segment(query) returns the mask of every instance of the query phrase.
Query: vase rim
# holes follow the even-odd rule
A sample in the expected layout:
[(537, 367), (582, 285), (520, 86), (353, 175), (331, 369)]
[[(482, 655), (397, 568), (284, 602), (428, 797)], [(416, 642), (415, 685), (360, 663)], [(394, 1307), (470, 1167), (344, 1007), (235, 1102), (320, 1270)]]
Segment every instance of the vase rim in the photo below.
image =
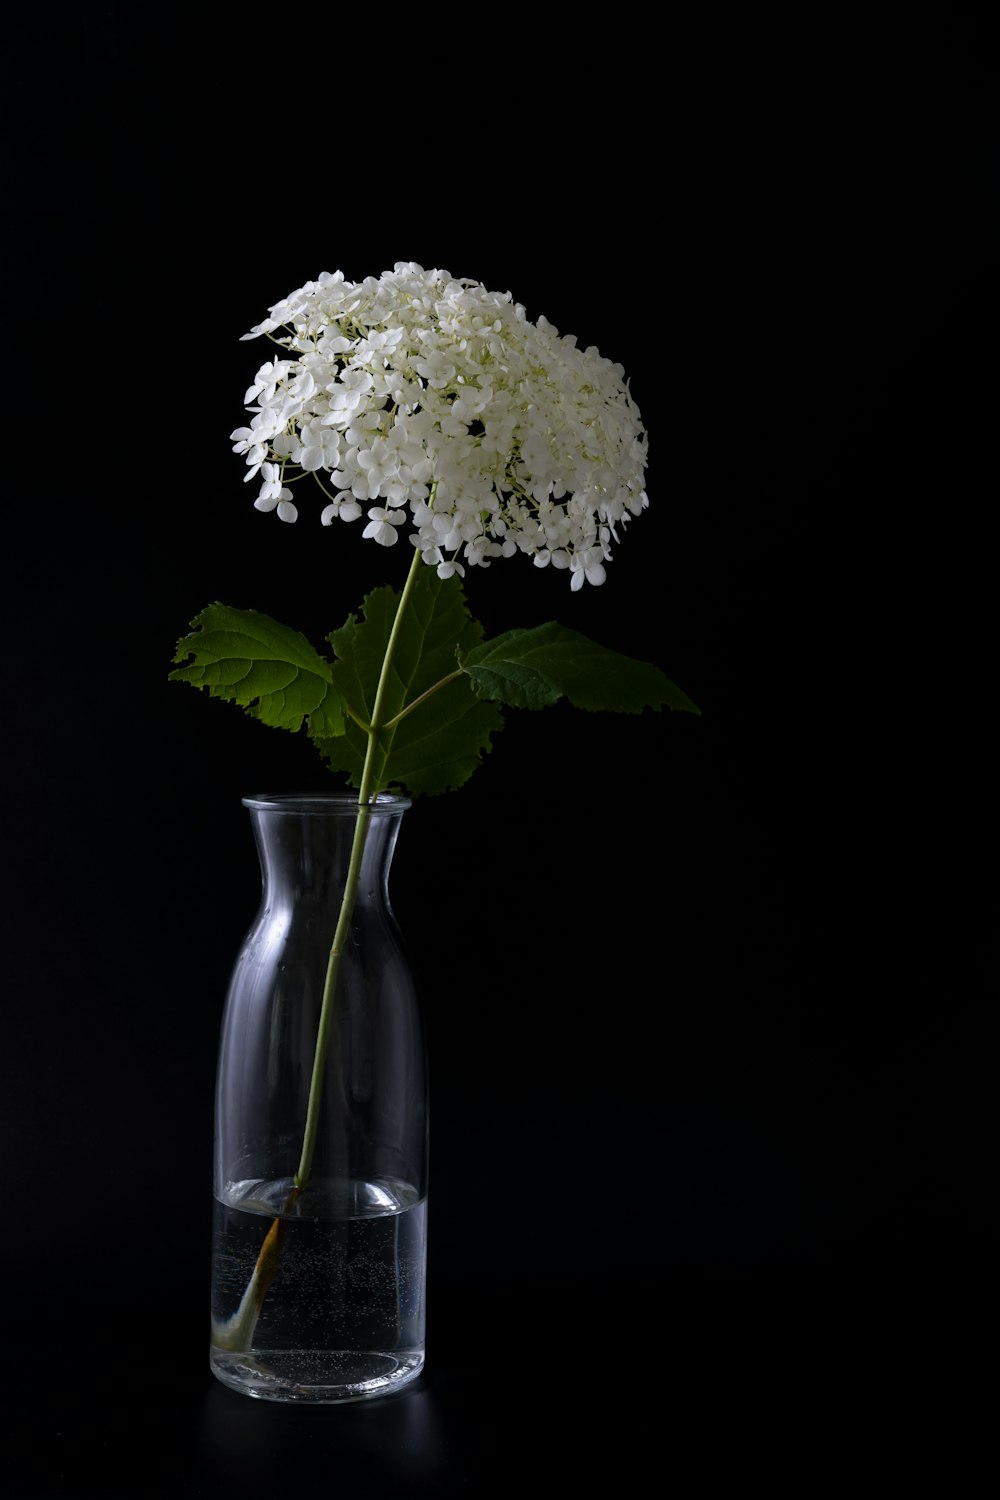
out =
[[(318, 792), (261, 794), (242, 797), (242, 805), (256, 811), (302, 815), (356, 814), (359, 804), (355, 792)], [(402, 813), (412, 805), (411, 799), (402, 794), (380, 793), (377, 802), (369, 804), (369, 813), (374, 816)]]

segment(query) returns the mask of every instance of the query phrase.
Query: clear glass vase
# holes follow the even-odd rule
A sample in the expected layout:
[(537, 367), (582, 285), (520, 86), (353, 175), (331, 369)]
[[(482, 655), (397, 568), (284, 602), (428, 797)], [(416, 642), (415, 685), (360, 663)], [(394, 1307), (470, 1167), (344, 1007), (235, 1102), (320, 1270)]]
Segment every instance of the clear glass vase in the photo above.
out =
[[(247, 1395), (285, 1402), (334, 1403), (388, 1394), (416, 1380), (424, 1362), (427, 1181), (427, 1091), (425, 1042), (415, 985), (388, 897), (388, 874), (407, 798), (383, 796), (360, 816), (354, 797), (322, 794), (246, 798), (262, 866), (262, 904), (233, 968), (222, 1026), (216, 1093), (211, 1369), (223, 1383)], [(329, 973), (345, 889), (355, 891), (349, 925), (339, 940), (334, 983)]]

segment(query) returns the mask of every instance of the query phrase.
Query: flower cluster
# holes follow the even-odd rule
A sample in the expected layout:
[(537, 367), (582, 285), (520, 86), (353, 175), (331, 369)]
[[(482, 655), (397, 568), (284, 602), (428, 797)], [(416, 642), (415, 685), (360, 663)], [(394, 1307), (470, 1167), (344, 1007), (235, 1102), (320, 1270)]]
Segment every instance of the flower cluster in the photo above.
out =
[(243, 338), (270, 337), (283, 354), (262, 365), (244, 398), (251, 422), (233, 432), (234, 451), (247, 457), (247, 480), (263, 480), (255, 505), (290, 522), (298, 517), (290, 483), (312, 473), (327, 495), (321, 522), (367, 520), (363, 535), (388, 547), (408, 525), (410, 540), (443, 577), (519, 553), (570, 572), (572, 588), (602, 583), (618, 530), (645, 507), (646, 433), (620, 367), (540, 319), (531, 323), (521, 305), (472, 281), (403, 261), (390, 272), (355, 283), (339, 272), (323, 274), (269, 309), (269, 316)]

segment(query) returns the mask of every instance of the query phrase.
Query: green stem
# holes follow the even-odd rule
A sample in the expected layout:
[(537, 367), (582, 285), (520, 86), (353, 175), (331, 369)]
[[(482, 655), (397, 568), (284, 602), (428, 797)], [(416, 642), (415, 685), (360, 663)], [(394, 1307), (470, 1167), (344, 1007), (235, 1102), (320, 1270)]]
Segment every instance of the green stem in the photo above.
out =
[(263, 1243), (255, 1268), (238, 1310), (230, 1324), (213, 1327), (213, 1341), (220, 1347), (244, 1352), (251, 1349), (261, 1306), (279, 1265), (285, 1230), (283, 1215), (288, 1214), (308, 1184), (315, 1152), (340, 959), (349, 933), (359, 883), (363, 855), (371, 814), (371, 806), (380, 793), (375, 765), (386, 734), (391, 735), (398, 718), (383, 723), (386, 694), (402, 623), (411, 599), (421, 561), (421, 551), (416, 550), (399, 603), (381, 669), (370, 726), (361, 724), (368, 736), (350, 859), (341, 908), (329, 955), (316, 1042), (300, 1160), (293, 1184)]
[(463, 669), (459, 668), (440, 679), (411, 702), (383, 726), (385, 730), (394, 729), (404, 718), (433, 694), (463, 674)]
[(422, 561), (419, 549), (415, 549), (412, 563), (400, 598), (381, 669), (371, 721), (367, 734), (368, 741), (358, 798), (358, 808), (346, 883), (328, 962), (318, 1028), (300, 1162), (294, 1180), (297, 1192), (303, 1192), (309, 1181), (317, 1137), (336, 986), (343, 949), (348, 936), (359, 883), (363, 855), (370, 819), (370, 809), (380, 790), (375, 770), (382, 737), (399, 719), (383, 723), (386, 696), (399, 637)]

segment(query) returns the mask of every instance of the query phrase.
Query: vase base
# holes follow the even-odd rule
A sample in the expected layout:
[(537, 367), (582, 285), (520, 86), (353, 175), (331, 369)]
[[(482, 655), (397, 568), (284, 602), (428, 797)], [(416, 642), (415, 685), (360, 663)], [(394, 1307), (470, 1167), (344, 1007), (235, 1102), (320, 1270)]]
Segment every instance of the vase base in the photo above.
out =
[(309, 1404), (339, 1404), (389, 1395), (410, 1385), (421, 1373), (424, 1363), (424, 1350), (405, 1350), (394, 1354), (368, 1351), (310, 1350), (255, 1350), (249, 1353), (236, 1353), (213, 1348), (210, 1357), (211, 1372), (226, 1386), (250, 1397), (284, 1403)]

